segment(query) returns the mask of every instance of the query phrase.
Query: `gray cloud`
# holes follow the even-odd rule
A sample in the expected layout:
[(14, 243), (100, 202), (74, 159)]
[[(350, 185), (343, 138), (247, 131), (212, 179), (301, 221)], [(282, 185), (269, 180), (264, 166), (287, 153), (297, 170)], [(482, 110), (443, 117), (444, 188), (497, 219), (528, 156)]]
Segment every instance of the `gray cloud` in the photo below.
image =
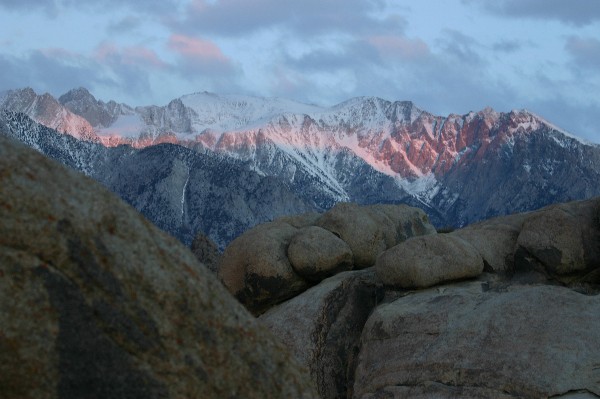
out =
[[(516, 98), (515, 90), (507, 83), (489, 74), (486, 61), (477, 52), (482, 46), (472, 38), (453, 31), (447, 31), (436, 49), (431, 49), (418, 39), (399, 36), (383, 43), (391, 49), (400, 49), (392, 56), (381, 48), (381, 43), (364, 39), (355, 41), (340, 49), (329, 51), (320, 49), (298, 58), (286, 57), (282, 65), (287, 69), (287, 80), (280, 77), (286, 74), (278, 68), (277, 82), (284, 82), (285, 94), (292, 95), (305, 101), (320, 103), (344, 100), (339, 96), (375, 95), (391, 100), (411, 100), (431, 112), (441, 114), (466, 112), (480, 109), (488, 105), (502, 109), (510, 109), (514, 107), (510, 100)], [(334, 87), (324, 86), (318, 77), (324, 73), (336, 77), (342, 77)], [(307, 93), (312, 93), (312, 97), (307, 97)]]
[(400, 16), (394, 15), (382, 20), (371, 16), (373, 12), (381, 11), (385, 5), (384, 0), (309, 0), (292, 2), (276, 0), (223, 0), (216, 2), (201, 0), (195, 0), (186, 10), (182, 19), (172, 22), (173, 27), (179, 30), (187, 32), (198, 32), (229, 36), (242, 34), (277, 27), (283, 27), (304, 35), (316, 35), (326, 32), (348, 32), (353, 34), (375, 29), (402, 31), (406, 25), (406, 20)]
[(597, 115), (600, 115), (600, 104), (594, 103), (578, 103), (570, 101), (564, 101), (564, 98), (557, 96), (555, 97), (533, 102), (527, 106), (529, 110), (543, 117), (557, 126), (564, 129), (570, 133), (596, 143), (600, 143), (600, 129), (598, 128)]
[(143, 21), (141, 18), (134, 16), (129, 15), (117, 21), (114, 21), (108, 25), (107, 30), (110, 34), (119, 33), (123, 33), (135, 31), (137, 29), (142, 25)]
[(583, 68), (587, 70), (592, 70), (600, 74), (600, 40), (596, 38), (584, 38), (573, 36), (568, 38), (565, 48), (572, 58), (577, 67)]
[(38, 10), (47, 13), (50, 17), (55, 17), (61, 9), (72, 7), (88, 9), (109, 11), (115, 8), (130, 8), (138, 12), (153, 13), (160, 16), (160, 13), (171, 12), (177, 9), (179, 3), (175, 0), (146, 0), (142, 1), (130, 0), (102, 0), (92, 1), (70, 0), (0, 0), (0, 8), (12, 10), (30, 12)]
[(508, 53), (513, 53), (519, 50), (524, 46), (521, 42), (514, 40), (502, 40), (495, 43), (493, 43), (492, 48), (494, 51)]
[(34, 51), (23, 57), (16, 57), (0, 55), (0, 67), (3, 72), (0, 76), (0, 89), (12, 89), (22, 87), (31, 87), (40, 92), (48, 92), (56, 96), (61, 94), (74, 87), (84, 86), (92, 90), (102, 87), (108, 87), (119, 91), (124, 90), (130, 91), (132, 95), (142, 96), (151, 92), (147, 73), (138, 68), (114, 62), (108, 68), (90, 59), (66, 53), (60, 50), (52, 51)]
[(438, 43), (442, 49), (443, 53), (448, 56), (454, 58), (460, 62), (464, 62), (471, 66), (476, 65), (483, 65), (485, 62), (479, 53), (482, 47), (480, 43), (473, 38), (466, 35), (458, 31), (449, 29), (445, 29), (442, 38), (438, 40)]
[(491, 13), (508, 17), (516, 17), (540, 19), (551, 19), (574, 25), (580, 26), (587, 25), (596, 21), (600, 21), (600, 1), (594, 0), (498, 0), (491, 1), (487, 0), (461, 0), (465, 4), (476, 4)]
[(31, 12), (33, 10), (40, 10), (50, 15), (56, 15), (58, 8), (56, 0), (0, 0), (0, 8), (11, 10)]

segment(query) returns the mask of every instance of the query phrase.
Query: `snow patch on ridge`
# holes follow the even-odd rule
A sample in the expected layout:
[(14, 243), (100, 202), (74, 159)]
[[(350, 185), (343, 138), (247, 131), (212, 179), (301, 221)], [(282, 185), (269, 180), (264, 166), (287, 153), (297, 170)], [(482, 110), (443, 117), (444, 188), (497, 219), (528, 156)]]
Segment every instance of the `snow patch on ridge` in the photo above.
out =
[(101, 136), (134, 139), (138, 139), (145, 125), (139, 114), (129, 114), (123, 115), (122, 113), (110, 127), (97, 129), (97, 134)]
[(423, 204), (430, 204), (432, 199), (437, 195), (441, 188), (441, 186), (432, 172), (412, 180), (404, 178), (398, 176), (395, 180), (398, 186), (421, 201)]
[(192, 122), (200, 130), (209, 129), (221, 132), (242, 129), (248, 129), (265, 123), (282, 114), (288, 113), (299, 114), (307, 114), (317, 112), (322, 108), (315, 106), (278, 98), (266, 98), (238, 95), (219, 95), (205, 92), (186, 95), (180, 98), (184, 105), (192, 109), (197, 115), (197, 119)]
[(187, 177), (185, 182), (183, 186), (181, 200), (181, 222), (183, 225), (184, 219), (184, 214), (185, 196), (186, 190), (190, 177), (190, 171), (189, 166), (187, 172)]

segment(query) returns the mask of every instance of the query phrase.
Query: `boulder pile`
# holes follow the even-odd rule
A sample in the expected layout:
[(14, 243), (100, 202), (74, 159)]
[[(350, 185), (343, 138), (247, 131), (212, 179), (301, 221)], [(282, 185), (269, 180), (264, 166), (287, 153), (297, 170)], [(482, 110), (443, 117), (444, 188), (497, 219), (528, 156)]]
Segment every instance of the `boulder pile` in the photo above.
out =
[(423, 213), (405, 206), (364, 206), (341, 204), (322, 215), (311, 214), (277, 220), (247, 232), (227, 248), (217, 271), (226, 287), (290, 348), (299, 362), (308, 368), (321, 398), (354, 398), (359, 399), (428, 397), (445, 398), (535, 398), (544, 397), (585, 398), (600, 397), (600, 251), (600, 198), (556, 205), (533, 212), (492, 219), (444, 234), (434, 232)]
[(218, 276), (230, 292), (253, 313), (257, 315), (280, 303), (301, 293), (325, 278), (344, 271), (361, 269), (372, 266), (381, 253), (410, 237), (436, 233), (435, 228), (430, 224), (427, 216), (422, 210), (404, 205), (382, 205), (360, 206), (350, 203), (340, 203), (322, 215), (310, 214), (283, 218), (257, 226), (238, 237), (225, 249), (218, 266)]

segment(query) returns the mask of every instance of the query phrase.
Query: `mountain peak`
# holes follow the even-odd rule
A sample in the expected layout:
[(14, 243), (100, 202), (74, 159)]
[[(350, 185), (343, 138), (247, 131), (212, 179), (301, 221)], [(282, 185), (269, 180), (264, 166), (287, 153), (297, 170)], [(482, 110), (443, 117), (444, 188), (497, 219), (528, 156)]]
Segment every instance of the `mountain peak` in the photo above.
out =
[(95, 102), (97, 101), (93, 95), (84, 87), (80, 87), (78, 88), (72, 89), (67, 92), (59, 97), (58, 101), (63, 105), (70, 102), (74, 101), (78, 101)]

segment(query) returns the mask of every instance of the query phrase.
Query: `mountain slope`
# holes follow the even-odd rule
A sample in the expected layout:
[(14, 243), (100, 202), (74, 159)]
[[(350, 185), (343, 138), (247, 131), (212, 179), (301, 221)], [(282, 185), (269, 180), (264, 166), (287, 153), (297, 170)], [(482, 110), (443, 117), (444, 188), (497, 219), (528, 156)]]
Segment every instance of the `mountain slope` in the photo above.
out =
[(244, 163), (211, 153), (202, 154), (181, 146), (165, 144), (139, 150), (126, 146), (108, 148), (100, 144), (78, 140), (68, 135), (64, 135), (37, 123), (24, 114), (0, 110), (0, 133), (16, 138), (44, 154), (86, 174), (102, 183), (138, 210), (156, 225), (189, 245), (198, 231), (205, 232), (222, 248), (237, 235), (255, 225), (278, 216), (309, 211), (319, 209), (309, 196), (295, 193), (286, 183), (275, 177), (266, 177), (248, 169)]

